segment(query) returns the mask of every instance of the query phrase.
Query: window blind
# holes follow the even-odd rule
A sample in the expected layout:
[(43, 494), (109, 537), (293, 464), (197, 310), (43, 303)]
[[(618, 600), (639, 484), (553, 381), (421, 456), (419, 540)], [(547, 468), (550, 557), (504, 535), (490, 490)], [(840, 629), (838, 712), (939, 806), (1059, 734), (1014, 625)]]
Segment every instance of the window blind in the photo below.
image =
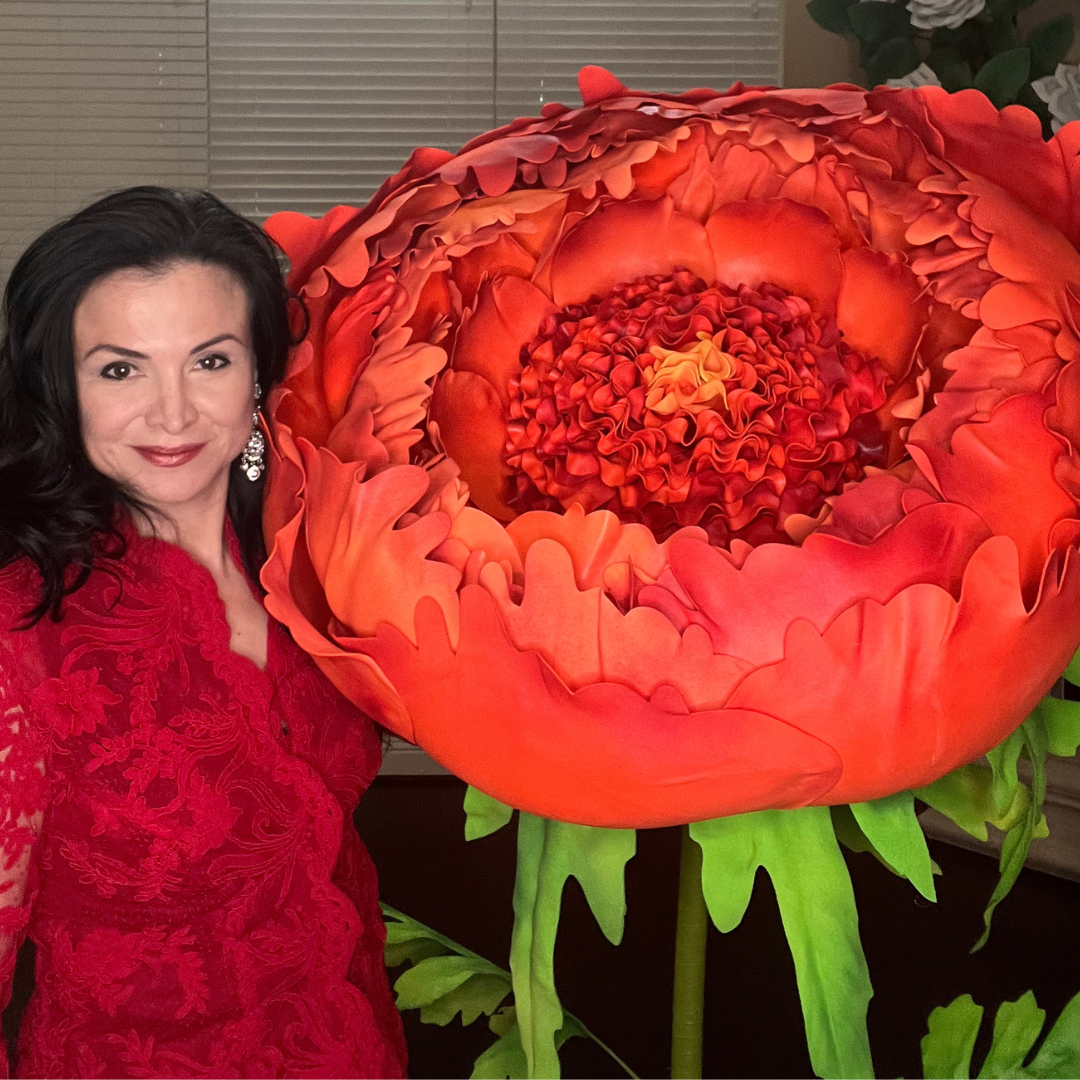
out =
[(603, 63), (634, 89), (678, 90), (705, 85), (724, 88), (733, 80), (771, 84), (780, 81), (780, 0), (232, 0), (0, 0), (0, 279), (34, 234), (108, 190), (139, 183), (209, 188), (257, 221), (282, 208), (318, 215), (339, 202), (361, 204), (418, 144), (454, 150), (492, 125), (537, 112), (550, 99), (577, 105), (576, 72), (584, 63)]
[(207, 181), (206, 0), (0, 0), (0, 282), (28, 243), (49, 224), (111, 190), (142, 183), (205, 188)]
[(283, 208), (319, 215), (337, 203), (361, 204), (418, 144), (454, 149), (493, 123), (493, 3), (489, 0), (209, 0), (210, 143), (209, 154), (211, 188), (235, 208), (258, 219)]
[(554, 100), (573, 107), (581, 103), (576, 86), (576, 72), (586, 64), (602, 64), (633, 89), (677, 92), (695, 87), (725, 88), (738, 79), (750, 84), (779, 84), (781, 73), (781, 0), (498, 0), (495, 44), (497, 59), (496, 113), (500, 124), (522, 115), (535, 115), (543, 103)]

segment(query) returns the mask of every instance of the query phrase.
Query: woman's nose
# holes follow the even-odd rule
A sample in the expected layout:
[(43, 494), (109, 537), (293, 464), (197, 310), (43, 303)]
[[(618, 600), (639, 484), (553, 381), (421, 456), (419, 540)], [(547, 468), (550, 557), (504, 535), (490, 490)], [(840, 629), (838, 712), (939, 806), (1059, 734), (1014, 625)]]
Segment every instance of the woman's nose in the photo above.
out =
[(167, 434), (178, 434), (197, 419), (198, 412), (182, 380), (165, 380), (159, 385), (155, 399), (151, 406), (146, 418), (149, 425), (162, 428)]

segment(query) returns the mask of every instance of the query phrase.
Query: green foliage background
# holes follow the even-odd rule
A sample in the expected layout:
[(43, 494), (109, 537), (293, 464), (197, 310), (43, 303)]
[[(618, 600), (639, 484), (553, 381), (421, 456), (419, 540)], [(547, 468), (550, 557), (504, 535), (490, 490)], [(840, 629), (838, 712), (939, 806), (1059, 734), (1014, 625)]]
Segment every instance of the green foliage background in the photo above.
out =
[(814, 20), (826, 30), (843, 35), (854, 35), (859, 41), (859, 60), (871, 87), (907, 75), (925, 61), (949, 93), (973, 87), (985, 93), (998, 109), (1014, 103), (1023, 105), (1040, 115), (1046, 137), (1051, 135), (1049, 111), (1030, 85), (1032, 81), (1053, 74), (1072, 48), (1075, 22), (1070, 12), (1042, 23), (1023, 37), (1018, 27), (1018, 12), (1033, 6), (1036, 0), (988, 0), (984, 9), (955, 29), (941, 27), (931, 31), (914, 27), (904, 0), (808, 0), (807, 9)]

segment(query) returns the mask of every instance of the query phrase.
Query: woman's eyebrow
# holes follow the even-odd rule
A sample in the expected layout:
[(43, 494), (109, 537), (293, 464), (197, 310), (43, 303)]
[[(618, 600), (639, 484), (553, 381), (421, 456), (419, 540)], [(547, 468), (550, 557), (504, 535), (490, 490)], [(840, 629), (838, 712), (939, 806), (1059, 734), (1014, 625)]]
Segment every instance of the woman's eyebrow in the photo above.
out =
[(91, 356), (100, 351), (109, 351), (127, 357), (134, 359), (148, 359), (147, 356), (136, 351), (105, 343), (96, 346), (83, 355), (83, 360), (87, 359)]
[[(88, 351), (83, 357), (84, 361), (99, 351), (107, 351), (133, 359), (150, 359), (146, 355), (130, 349), (104, 343), (96, 346)], [(189, 356), (198, 352), (226, 340), (231, 340), (243, 345), (244, 343), (235, 335), (228, 333), (224, 333), (196, 346), (190, 351)]]
[(189, 355), (192, 355), (197, 352), (226, 340), (231, 340), (242, 345), (246, 344), (233, 334), (229, 333), (224, 333), (199, 345), (192, 349)]

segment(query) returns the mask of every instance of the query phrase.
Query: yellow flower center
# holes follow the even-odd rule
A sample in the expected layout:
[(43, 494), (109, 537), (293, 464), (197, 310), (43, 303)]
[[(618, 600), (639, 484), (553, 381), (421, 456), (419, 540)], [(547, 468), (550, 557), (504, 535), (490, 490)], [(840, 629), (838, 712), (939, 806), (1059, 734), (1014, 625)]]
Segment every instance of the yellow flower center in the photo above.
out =
[(670, 416), (681, 410), (694, 414), (713, 407), (718, 397), (725, 408), (727, 404), (725, 380), (734, 376), (741, 366), (739, 359), (718, 347), (724, 332), (714, 335), (700, 330), (697, 344), (687, 351), (667, 350), (657, 345), (650, 348), (657, 361), (643, 369), (642, 375), (647, 391), (645, 406), (657, 415)]

